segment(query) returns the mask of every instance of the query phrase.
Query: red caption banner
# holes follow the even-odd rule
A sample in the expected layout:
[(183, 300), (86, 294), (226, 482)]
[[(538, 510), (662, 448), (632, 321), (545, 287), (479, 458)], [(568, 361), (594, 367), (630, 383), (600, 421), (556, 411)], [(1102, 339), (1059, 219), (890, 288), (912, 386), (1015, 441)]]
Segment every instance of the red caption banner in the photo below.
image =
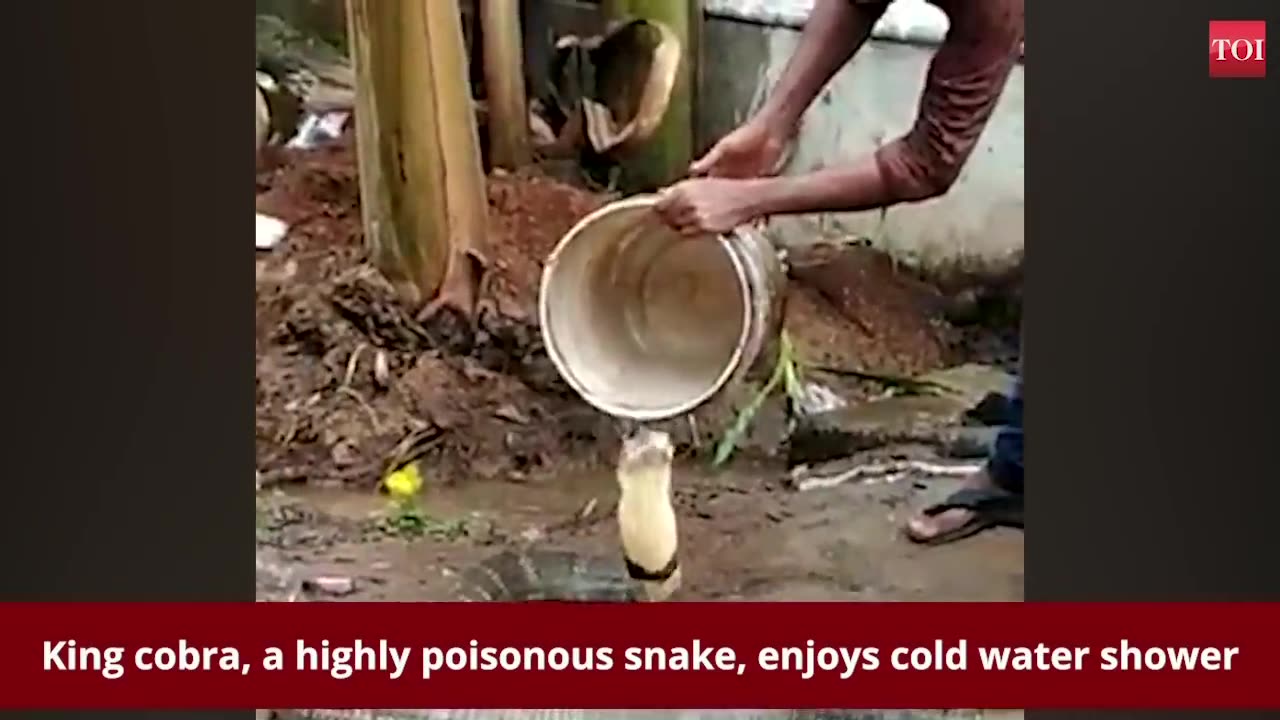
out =
[(3, 708), (635, 708), (1280, 708), (1279, 604), (670, 603), (649, 605), (434, 603), (247, 603), (243, 604), (9, 604), (4, 609), (6, 631), (0, 644)]

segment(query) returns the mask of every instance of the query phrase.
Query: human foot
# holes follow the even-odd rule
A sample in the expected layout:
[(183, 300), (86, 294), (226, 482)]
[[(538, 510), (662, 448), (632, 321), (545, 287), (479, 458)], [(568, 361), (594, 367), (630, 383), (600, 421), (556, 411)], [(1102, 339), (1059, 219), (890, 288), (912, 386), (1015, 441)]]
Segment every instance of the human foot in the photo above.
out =
[(961, 487), (941, 502), (928, 507), (907, 522), (904, 532), (908, 538), (914, 542), (933, 545), (951, 542), (973, 535), (992, 527), (1004, 525), (1022, 527), (1023, 498), (1021, 494), (1011, 493), (997, 486), (984, 468), (962, 481)]

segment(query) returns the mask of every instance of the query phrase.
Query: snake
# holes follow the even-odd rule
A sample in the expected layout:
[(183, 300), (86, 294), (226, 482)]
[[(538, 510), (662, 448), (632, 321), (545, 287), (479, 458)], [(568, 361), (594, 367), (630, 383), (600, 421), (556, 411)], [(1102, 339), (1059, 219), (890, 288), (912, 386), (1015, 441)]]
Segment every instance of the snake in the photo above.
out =
[(620, 560), (548, 548), (533, 548), (522, 550), (506, 550), (467, 568), (461, 573), (451, 597), (453, 601), (474, 602), (574, 601), (591, 602), (635, 602), (639, 600), (638, 588), (628, 575), (624, 565)]
[[(454, 602), (511, 602), (540, 601), (641, 602), (643, 593), (629, 574), (623, 559), (589, 555), (561, 549), (535, 547), (503, 550), (461, 571), (448, 598)], [(291, 709), (259, 712), (259, 720), (983, 720), (983, 713), (974, 711), (778, 710), (614, 710), (542, 709)]]

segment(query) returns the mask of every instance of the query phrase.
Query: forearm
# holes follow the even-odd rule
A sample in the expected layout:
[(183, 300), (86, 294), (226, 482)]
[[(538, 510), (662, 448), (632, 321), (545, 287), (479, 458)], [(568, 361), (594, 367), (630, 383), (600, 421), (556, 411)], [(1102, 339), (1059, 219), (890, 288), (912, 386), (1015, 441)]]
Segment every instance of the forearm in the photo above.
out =
[(1016, 60), (1022, 37), (1022, 0), (994, 0), (989, 4), (976, 3), (966, 7), (968, 15), (961, 15), (931, 63), (915, 123), (907, 133), (854, 163), (799, 175), (757, 181), (744, 193), (756, 216), (817, 212), (861, 211), (932, 198), (949, 190), (958, 178), (992, 113)]
[(756, 118), (783, 134), (790, 134), (809, 105), (834, 74), (867, 39), (875, 22), (883, 11), (883, 5), (863, 5), (844, 0), (816, 0), (798, 46)]
[(847, 212), (867, 210), (890, 206), (904, 199), (885, 179), (877, 162), (872, 156), (846, 166), (832, 167), (798, 175), (750, 180), (751, 186), (745, 189), (751, 204), (751, 217), (821, 212)]

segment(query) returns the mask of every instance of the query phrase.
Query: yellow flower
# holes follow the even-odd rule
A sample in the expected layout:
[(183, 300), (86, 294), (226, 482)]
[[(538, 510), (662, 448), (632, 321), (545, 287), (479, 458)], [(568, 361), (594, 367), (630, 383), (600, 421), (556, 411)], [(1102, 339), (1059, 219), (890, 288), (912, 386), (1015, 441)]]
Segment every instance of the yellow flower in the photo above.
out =
[(383, 481), (383, 485), (394, 498), (403, 500), (415, 496), (420, 490), (423, 484), (423, 480), (416, 462), (412, 462), (388, 474)]

